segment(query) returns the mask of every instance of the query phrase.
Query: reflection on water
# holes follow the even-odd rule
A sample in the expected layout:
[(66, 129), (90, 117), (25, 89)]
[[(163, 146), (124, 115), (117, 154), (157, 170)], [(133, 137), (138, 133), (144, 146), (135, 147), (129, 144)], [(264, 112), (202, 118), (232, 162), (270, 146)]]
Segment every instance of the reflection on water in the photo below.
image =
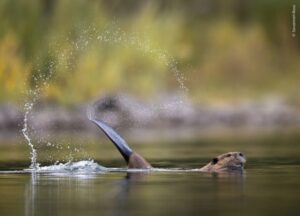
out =
[(227, 204), (234, 203), (234, 209), (240, 211), (244, 204), (243, 175), (236, 175), (192, 173), (179, 173), (173, 172), (171, 173), (116, 173), (89, 175), (70, 175), (66, 176), (61, 174), (55, 175), (31, 173), (27, 175), (28, 179), (25, 189), (25, 209), (26, 215), (58, 215), (95, 214), (99, 213), (109, 215), (145, 215), (170, 214), (179, 215), (185, 213), (203, 212), (208, 212), (214, 209), (208, 210), (213, 206), (218, 205), (218, 200), (225, 198), (231, 200)]
[(36, 215), (35, 212), (35, 207), (36, 191), (36, 178), (37, 178), (35, 173), (33, 173), (32, 172), (30, 181), (26, 184), (25, 193), (26, 198), (25, 201), (25, 208), (26, 216), (29, 215)]
[(265, 166), (255, 161), (248, 169), (244, 175), (232, 174), (215, 174), (195, 172), (158, 172), (136, 173), (117, 172), (85, 173), (0, 173), (0, 215), (133, 215), (198, 215), (202, 214), (227, 215), (282, 215), (283, 213), (292, 214), (299, 212), (300, 208), (298, 204), (300, 197), (300, 163), (294, 164), (276, 165), (274, 160), (272, 165)]
[[(175, 143), (168, 145), (145, 145), (138, 151), (145, 156), (154, 155), (154, 158), (149, 158), (154, 167), (159, 167), (160, 169), (144, 173), (129, 173), (122, 169), (113, 169), (103, 170), (101, 165), (119, 167), (123, 162), (120, 157), (120, 163), (113, 160), (103, 159), (105, 155), (111, 156), (116, 150), (109, 144), (107, 150), (101, 145), (101, 152), (97, 153), (102, 160), (96, 160), (99, 162), (85, 161), (78, 163), (57, 164), (48, 167), (48, 172), (42, 172), (14, 171), (29, 167), (18, 163), (15, 168), (0, 161), (1, 170), (0, 175), (0, 215), (139, 215), (238, 215), (298, 215), (300, 208), (299, 204), (300, 196), (300, 152), (298, 147), (299, 137), (295, 137), (283, 137), (274, 139), (269, 142), (253, 142), (253, 140), (246, 140), (242, 142), (224, 142), (219, 141), (204, 143)], [(198, 168), (207, 163), (213, 156), (233, 150), (243, 151), (248, 156), (244, 175), (230, 174), (214, 174), (197, 172), (193, 169)], [(8, 156), (10, 152), (16, 153), (16, 148), (9, 149), (3, 147), (0, 152), (0, 158)], [(192, 168), (192, 170), (182, 170), (182, 168)]]

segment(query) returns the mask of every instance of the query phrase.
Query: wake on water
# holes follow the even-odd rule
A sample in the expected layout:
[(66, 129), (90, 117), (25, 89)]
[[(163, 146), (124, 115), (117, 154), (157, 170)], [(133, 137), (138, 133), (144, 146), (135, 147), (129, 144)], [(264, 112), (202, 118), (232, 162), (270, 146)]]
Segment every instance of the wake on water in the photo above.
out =
[(100, 165), (92, 160), (84, 160), (75, 162), (70, 161), (66, 163), (57, 163), (53, 165), (45, 166), (39, 166), (35, 168), (29, 168), (21, 170), (5, 171), (0, 171), (0, 173), (25, 173), (48, 174), (55, 174), (53, 175), (61, 174), (65, 176), (68, 176), (82, 174), (86, 175), (93, 174), (100, 174), (116, 172), (121, 173), (142, 173), (165, 172), (167, 173), (172, 172), (180, 173), (185, 172), (199, 172), (199, 169), (193, 169), (171, 168), (162, 168), (140, 169), (117, 168), (108, 168)]

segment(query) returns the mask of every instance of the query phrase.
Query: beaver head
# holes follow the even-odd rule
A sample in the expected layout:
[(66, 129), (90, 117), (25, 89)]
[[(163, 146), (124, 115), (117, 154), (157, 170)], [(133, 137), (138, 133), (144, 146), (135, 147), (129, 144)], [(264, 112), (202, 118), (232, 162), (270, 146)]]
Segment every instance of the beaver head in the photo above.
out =
[(239, 171), (243, 171), (244, 165), (246, 161), (246, 159), (244, 155), (240, 152), (227, 152), (229, 153), (222, 154), (212, 159), (211, 162), (204, 166), (205, 167), (200, 168), (200, 171), (210, 172)]

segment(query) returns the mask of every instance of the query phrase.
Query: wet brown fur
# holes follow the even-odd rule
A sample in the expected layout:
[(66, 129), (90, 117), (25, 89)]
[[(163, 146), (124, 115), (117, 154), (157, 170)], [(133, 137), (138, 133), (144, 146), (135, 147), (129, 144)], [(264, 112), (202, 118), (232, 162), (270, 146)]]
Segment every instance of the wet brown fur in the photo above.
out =
[(148, 169), (152, 168), (150, 164), (150, 163), (147, 162), (143, 157), (138, 154), (134, 152), (130, 155), (128, 164), (128, 168), (137, 169)]
[(200, 171), (207, 172), (218, 172), (237, 171), (243, 171), (244, 164), (245, 164), (246, 160), (245, 156), (242, 153), (238, 152), (230, 152), (220, 155), (212, 160), (212, 161), (200, 169)]
[[(242, 153), (238, 152), (229, 152), (218, 156), (206, 165), (199, 169), (199, 171), (206, 172), (219, 172), (238, 171), (243, 171), (244, 164), (245, 164), (246, 160), (245, 156)], [(149, 169), (153, 167), (143, 158), (143, 157), (138, 154), (134, 152), (130, 157), (129, 160), (128, 164), (128, 168), (135, 169)]]

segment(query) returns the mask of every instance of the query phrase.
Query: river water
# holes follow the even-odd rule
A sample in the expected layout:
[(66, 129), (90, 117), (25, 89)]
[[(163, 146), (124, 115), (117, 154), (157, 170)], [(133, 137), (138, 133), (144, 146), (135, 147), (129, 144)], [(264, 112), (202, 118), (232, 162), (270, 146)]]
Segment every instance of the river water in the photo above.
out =
[[(188, 141), (160, 142), (141, 144), (132, 144), (133, 148), (146, 157), (156, 167), (161, 169), (145, 172), (128, 172), (124, 169), (117, 169), (125, 165), (118, 153), (110, 143), (91, 143), (85, 145), (88, 158), (79, 159), (74, 156), (74, 161), (81, 161), (62, 164), (66, 162), (53, 164), (47, 157), (57, 154), (57, 149), (52, 151), (38, 147), (39, 158), (41, 165), (40, 171), (32, 172), (27, 170), (31, 160), (27, 158), (30, 152), (25, 152), (27, 144), (1, 143), (0, 178), (0, 215), (211, 215), (298, 215), (300, 211), (300, 137), (298, 133), (278, 134), (277, 132), (261, 138), (254, 135), (235, 140), (234, 135), (229, 138), (203, 139)], [(247, 157), (247, 161), (244, 174), (214, 174), (197, 172), (193, 170), (203, 165), (213, 157), (228, 151), (242, 151)], [(68, 146), (59, 151), (69, 155)], [(116, 168), (108, 170), (102, 166)]]

